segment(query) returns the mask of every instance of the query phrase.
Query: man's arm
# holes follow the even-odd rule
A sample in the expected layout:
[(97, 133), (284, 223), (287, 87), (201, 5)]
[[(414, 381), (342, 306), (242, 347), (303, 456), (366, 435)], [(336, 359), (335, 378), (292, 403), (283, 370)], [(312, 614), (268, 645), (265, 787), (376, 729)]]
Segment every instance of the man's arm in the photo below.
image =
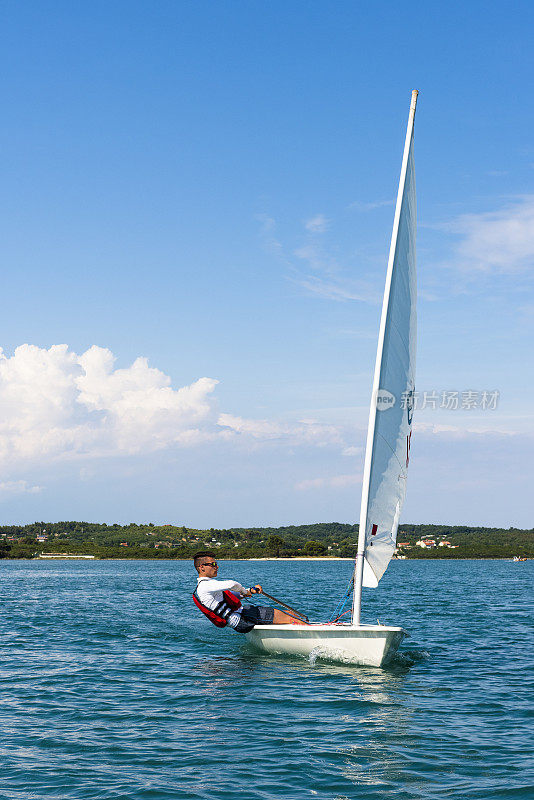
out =
[(247, 589), (237, 582), (229, 580), (208, 579), (210, 580), (202, 580), (199, 586), (202, 592), (210, 594), (227, 590), (232, 591), (243, 597), (251, 597), (252, 594), (261, 593), (262, 589), (260, 585)]
[(199, 585), (200, 591), (212, 594), (227, 590), (232, 591), (242, 596), (250, 596), (246, 593), (249, 591), (236, 581), (228, 580), (208, 579), (210, 580), (202, 580)]

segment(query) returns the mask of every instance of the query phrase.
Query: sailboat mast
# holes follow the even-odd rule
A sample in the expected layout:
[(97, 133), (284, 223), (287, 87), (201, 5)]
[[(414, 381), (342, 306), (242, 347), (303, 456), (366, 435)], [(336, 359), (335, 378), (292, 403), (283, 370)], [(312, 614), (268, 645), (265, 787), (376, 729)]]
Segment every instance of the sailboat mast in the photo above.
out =
[(360, 625), (361, 611), (361, 602), (367, 532), (367, 523), (371, 469), (376, 423), (377, 399), (382, 363), (384, 341), (397, 241), (406, 177), (409, 153), (412, 139), (418, 91), (413, 89), (412, 95), (401, 170), (388, 263), (379, 334), (371, 400), (364, 467), (357, 553), (354, 574), (354, 589), (352, 615), (352, 624), (356, 626)]

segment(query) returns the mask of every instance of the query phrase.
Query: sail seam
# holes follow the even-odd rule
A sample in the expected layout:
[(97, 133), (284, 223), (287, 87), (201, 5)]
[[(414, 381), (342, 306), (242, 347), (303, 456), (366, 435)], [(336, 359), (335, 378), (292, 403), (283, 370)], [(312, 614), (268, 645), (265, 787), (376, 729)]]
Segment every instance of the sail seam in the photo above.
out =
[(402, 343), (405, 348), (407, 355), (410, 356), (409, 343), (409, 338), (406, 342), (400, 330), (396, 324), (388, 317), (388, 321), (392, 328), (394, 328), (397, 333), (399, 337), (400, 342)]
[(382, 439), (396, 459), (403, 474), (402, 477), (407, 478), (407, 472), (400, 461), (395, 451), (385, 437), (378, 431), (375, 431), (376, 435)]

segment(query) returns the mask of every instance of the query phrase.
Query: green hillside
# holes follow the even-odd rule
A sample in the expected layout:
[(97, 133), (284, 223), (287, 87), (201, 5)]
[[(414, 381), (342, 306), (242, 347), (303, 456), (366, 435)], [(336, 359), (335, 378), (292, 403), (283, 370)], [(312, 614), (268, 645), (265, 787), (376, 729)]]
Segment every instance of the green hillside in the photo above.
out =
[[(24, 526), (0, 526), (0, 558), (33, 558), (42, 553), (65, 553), (88, 554), (101, 558), (183, 559), (192, 557), (196, 550), (213, 549), (219, 558), (286, 557), (309, 556), (354, 557), (359, 526), (339, 523), (322, 523), (274, 528), (194, 529), (183, 526), (130, 523), (126, 525), (69, 521), (65, 522), (37, 522)], [(398, 551), (409, 558), (509, 558), (515, 555), (534, 557), (534, 530), (509, 529), (461, 526), (404, 524), (400, 527), (397, 542), (406, 544)], [(420, 540), (434, 540), (435, 544), (424, 549), (416, 544)], [(449, 543), (440, 546), (440, 541)]]

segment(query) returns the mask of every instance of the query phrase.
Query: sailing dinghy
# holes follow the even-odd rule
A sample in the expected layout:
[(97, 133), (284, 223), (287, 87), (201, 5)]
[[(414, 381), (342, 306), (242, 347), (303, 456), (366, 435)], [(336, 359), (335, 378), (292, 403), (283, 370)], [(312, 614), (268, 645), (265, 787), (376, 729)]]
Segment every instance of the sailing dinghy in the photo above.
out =
[(401, 627), (361, 624), (362, 586), (376, 588), (395, 551), (398, 523), (405, 495), (410, 448), (415, 386), (416, 324), (416, 200), (414, 158), (414, 122), (418, 91), (413, 90), (401, 171), (386, 278), (371, 399), (364, 469), (357, 554), (352, 584), (353, 598), (351, 622), (299, 625), (258, 625), (246, 635), (251, 643), (264, 651), (308, 656), (312, 654), (332, 660), (379, 667), (389, 663), (407, 632)]

